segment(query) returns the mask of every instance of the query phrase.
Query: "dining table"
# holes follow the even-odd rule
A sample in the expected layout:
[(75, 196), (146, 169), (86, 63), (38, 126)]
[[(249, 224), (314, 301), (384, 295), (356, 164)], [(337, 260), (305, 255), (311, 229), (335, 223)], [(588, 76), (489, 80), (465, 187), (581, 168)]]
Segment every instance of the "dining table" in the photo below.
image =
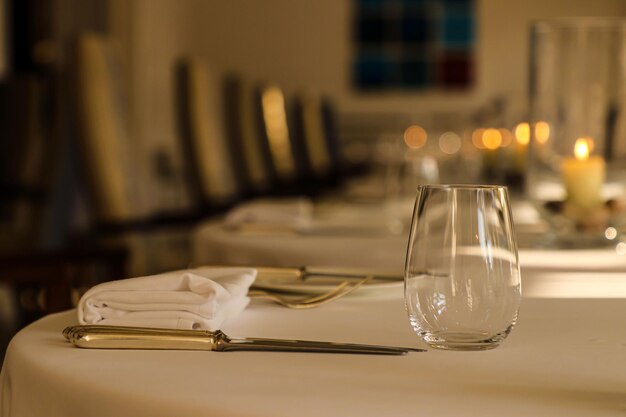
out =
[[(1, 417), (86, 415), (181, 416), (409, 416), (420, 415), (445, 416), (626, 416), (626, 288), (626, 256), (613, 245), (599, 248), (572, 249), (521, 247), (519, 251), (523, 297), (517, 321), (510, 335), (495, 349), (483, 351), (451, 351), (428, 348), (412, 330), (405, 310), (402, 280), (367, 285), (342, 298), (313, 309), (291, 310), (267, 300), (254, 299), (240, 315), (224, 324), (221, 329), (229, 336), (314, 340), (423, 348), (427, 351), (394, 356), (288, 352), (228, 352), (161, 350), (83, 349), (70, 345), (62, 335), (63, 328), (77, 323), (76, 310), (49, 315), (21, 330), (10, 342), (0, 376)], [(326, 221), (318, 231), (307, 226), (305, 231), (260, 229), (242, 230), (215, 220), (198, 226), (194, 234), (194, 264), (236, 264), (272, 266), (316, 265), (328, 268), (348, 267), (400, 275), (407, 242), (404, 228), (378, 229), (385, 222), (371, 221), (368, 229), (349, 234), (350, 223), (339, 220), (341, 233), (334, 234)], [(339, 219), (349, 218), (350, 208), (342, 207)]]

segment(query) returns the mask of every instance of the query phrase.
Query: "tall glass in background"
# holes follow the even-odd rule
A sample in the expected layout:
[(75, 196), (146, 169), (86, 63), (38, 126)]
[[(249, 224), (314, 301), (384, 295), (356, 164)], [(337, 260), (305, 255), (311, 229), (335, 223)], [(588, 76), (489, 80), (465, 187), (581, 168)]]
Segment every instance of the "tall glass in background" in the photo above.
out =
[(626, 20), (585, 18), (581, 19), (563, 19), (536, 22), (532, 27), (531, 37), (530, 100), (532, 116), (532, 135), (527, 183), (528, 196), (552, 226), (554, 240), (558, 245), (579, 246), (593, 246), (610, 243), (617, 240), (626, 214)]
[(521, 284), (516, 241), (506, 187), (499, 186), (443, 185), (427, 185), (419, 187), (412, 222), (405, 268), (405, 300), (410, 322), (416, 333), (431, 347), (454, 350), (481, 350), (494, 348), (507, 336), (516, 322), (521, 298)]

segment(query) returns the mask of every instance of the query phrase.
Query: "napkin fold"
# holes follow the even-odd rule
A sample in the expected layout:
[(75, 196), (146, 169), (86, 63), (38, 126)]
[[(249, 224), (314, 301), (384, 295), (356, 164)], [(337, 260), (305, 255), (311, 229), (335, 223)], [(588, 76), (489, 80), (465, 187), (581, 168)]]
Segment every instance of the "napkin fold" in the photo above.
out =
[(245, 309), (250, 300), (247, 296), (248, 289), (255, 279), (257, 273), (255, 269), (232, 267), (212, 267), (176, 271), (155, 275), (108, 282), (97, 285), (86, 292), (80, 300), (77, 308), (79, 323), (84, 324), (119, 325), (187, 329), (218, 330), (224, 321), (234, 318)]
[(307, 199), (297, 198), (291, 199), (260, 199), (239, 205), (233, 209), (226, 215), (224, 220), (225, 224), (234, 227), (249, 224), (261, 224), (300, 227), (305, 227), (311, 224), (313, 216), (313, 203)]

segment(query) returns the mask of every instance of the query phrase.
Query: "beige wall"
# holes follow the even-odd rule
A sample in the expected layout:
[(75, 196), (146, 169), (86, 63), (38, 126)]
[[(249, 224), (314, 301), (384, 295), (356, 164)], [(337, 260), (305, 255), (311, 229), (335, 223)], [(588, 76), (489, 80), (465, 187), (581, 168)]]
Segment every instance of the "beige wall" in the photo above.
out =
[(346, 110), (359, 109), (397, 111), (425, 107), (446, 108), (452, 106), (470, 106), (504, 92), (523, 92), (526, 86), (529, 24), (533, 19), (561, 16), (617, 16), (626, 14), (626, 0), (477, 0), (477, 17), (476, 86), (468, 93), (447, 93), (359, 94), (350, 88), (350, 1), (325, 0), (307, 1), (280, 0), (216, 1), (188, 0), (183, 2), (187, 19), (187, 47), (207, 57), (219, 69), (235, 68), (252, 77), (278, 81), (290, 90), (308, 87), (334, 95)]
[(534, 19), (562, 16), (626, 16), (626, 0), (477, 0), (476, 85), (466, 93), (432, 93), (422, 92), (386, 94), (360, 94), (350, 89), (350, 0), (135, 0), (131, 2), (112, 0), (114, 22), (128, 20), (129, 30), (118, 30), (130, 61), (135, 135), (148, 147), (169, 143), (175, 135), (171, 70), (175, 58), (183, 54), (203, 55), (218, 71), (233, 69), (252, 79), (278, 82), (289, 91), (310, 88), (336, 97), (342, 111), (415, 112), (475, 107), (498, 94), (513, 93), (523, 97), (526, 89), (529, 23)]

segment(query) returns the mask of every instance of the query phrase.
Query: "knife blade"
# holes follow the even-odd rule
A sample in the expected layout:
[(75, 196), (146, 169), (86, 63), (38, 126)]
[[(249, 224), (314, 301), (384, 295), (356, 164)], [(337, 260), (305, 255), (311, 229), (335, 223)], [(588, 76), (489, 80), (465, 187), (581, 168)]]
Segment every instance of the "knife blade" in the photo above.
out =
[(67, 327), (62, 334), (75, 346), (82, 348), (105, 349), (203, 350), (223, 352), (234, 351), (274, 351), (297, 352), (338, 353), (392, 355), (403, 355), (409, 352), (422, 352), (426, 350), (413, 348), (370, 345), (302, 340), (251, 338), (231, 338), (220, 331), (161, 329), (138, 327), (90, 325)]

